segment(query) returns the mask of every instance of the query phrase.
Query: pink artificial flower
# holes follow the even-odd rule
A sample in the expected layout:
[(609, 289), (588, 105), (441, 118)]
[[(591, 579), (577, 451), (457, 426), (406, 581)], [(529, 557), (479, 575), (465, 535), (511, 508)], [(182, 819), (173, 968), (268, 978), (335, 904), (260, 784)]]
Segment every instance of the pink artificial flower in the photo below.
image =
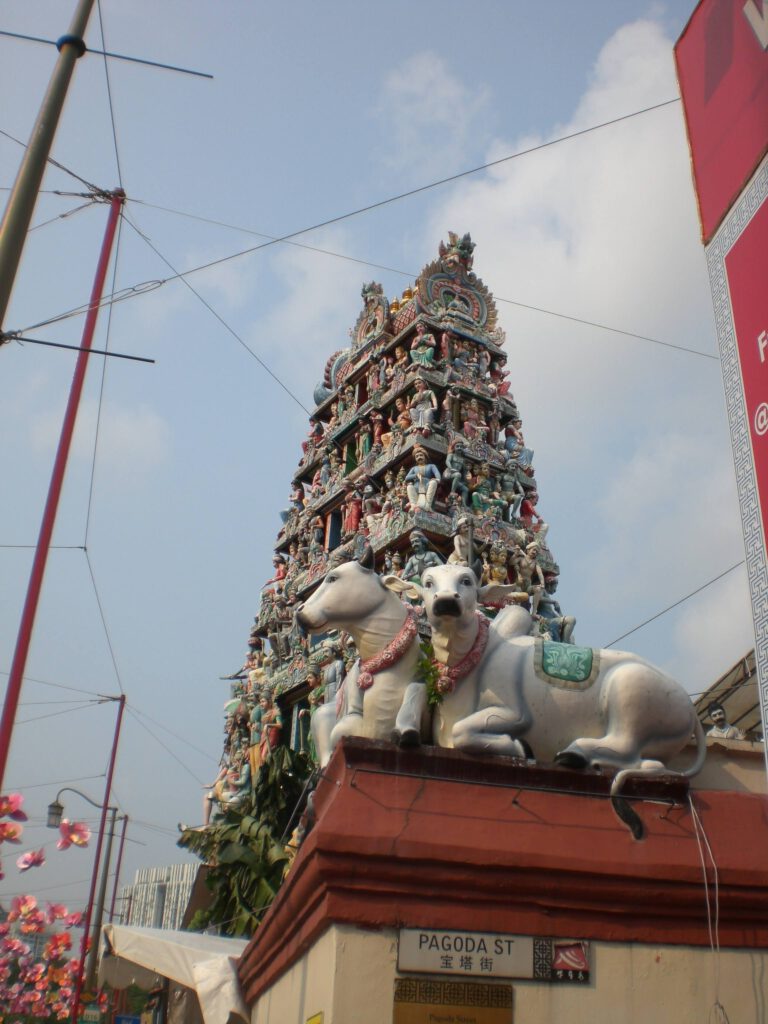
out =
[(81, 822), (71, 822), (67, 819), (62, 819), (60, 826), (60, 833), (61, 837), (57, 843), (57, 849), (64, 850), (73, 845), (80, 847), (84, 847), (88, 845), (91, 834), (90, 830), (86, 824)]
[(36, 898), (28, 894), (23, 894), (13, 898), (11, 906), (11, 910), (8, 916), (8, 921), (12, 922), (36, 910), (38, 906)]
[(23, 827), (13, 822), (0, 822), (0, 843), (5, 842), (20, 843), (23, 832)]
[(53, 924), (57, 920), (64, 920), (69, 916), (69, 912), (66, 906), (62, 904), (52, 903), (48, 903), (47, 908), (47, 919), (49, 924)]
[(42, 911), (36, 910), (25, 916), (20, 920), (19, 928), (22, 934), (34, 934), (44, 931), (46, 924), (44, 915)]
[(65, 927), (69, 928), (72, 927), (82, 927), (84, 916), (83, 912), (76, 912), (71, 914), (70, 914), (64, 919)]
[(0, 817), (10, 817), (17, 821), (27, 821), (27, 816), (21, 809), (24, 797), (21, 794), (16, 793), (5, 796), (0, 796)]
[(16, 864), (20, 871), (24, 872), (33, 867), (42, 866), (45, 862), (45, 857), (44, 848), (37, 851), (28, 851), (20, 855), (16, 860)]

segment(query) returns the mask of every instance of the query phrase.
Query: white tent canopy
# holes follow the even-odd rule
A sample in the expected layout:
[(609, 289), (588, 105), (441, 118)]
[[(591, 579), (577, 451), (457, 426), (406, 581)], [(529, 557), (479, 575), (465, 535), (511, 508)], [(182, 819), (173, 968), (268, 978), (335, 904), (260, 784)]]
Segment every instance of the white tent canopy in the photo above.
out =
[(236, 964), (247, 944), (246, 940), (226, 938), (196, 933), (108, 924), (104, 927), (107, 949), (102, 959), (100, 979), (120, 989), (134, 983), (143, 987), (155, 975), (170, 979), (196, 992), (205, 1024), (226, 1024), (232, 1014), (248, 1023), (249, 1015), (242, 996), (236, 972)]

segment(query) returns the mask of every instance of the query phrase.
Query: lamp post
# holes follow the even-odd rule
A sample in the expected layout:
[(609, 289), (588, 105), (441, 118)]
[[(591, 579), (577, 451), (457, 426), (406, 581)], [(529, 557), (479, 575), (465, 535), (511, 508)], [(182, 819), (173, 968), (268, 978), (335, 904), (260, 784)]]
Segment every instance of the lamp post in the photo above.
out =
[[(98, 803), (79, 790), (69, 787), (63, 787), (48, 808), (47, 824), (48, 828), (58, 828), (61, 823), (64, 808), (60, 800), (61, 794), (65, 792), (75, 793), (95, 807), (102, 809), (102, 823), (106, 811), (110, 816), (109, 829), (107, 833), (107, 842), (91, 936), (91, 945), (84, 977), (87, 941), (93, 903), (93, 898), (100, 859), (101, 848), (104, 832), (100, 829), (95, 859), (89, 900), (84, 925), (84, 934), (73, 1006), (72, 1021), (77, 1021), (80, 998), (83, 988), (91, 995), (95, 992), (96, 970), (106, 895), (113, 838), (118, 811), (116, 807), (110, 805), (106, 806)], [(123, 833), (124, 839), (127, 816), (122, 816), (124, 824)]]

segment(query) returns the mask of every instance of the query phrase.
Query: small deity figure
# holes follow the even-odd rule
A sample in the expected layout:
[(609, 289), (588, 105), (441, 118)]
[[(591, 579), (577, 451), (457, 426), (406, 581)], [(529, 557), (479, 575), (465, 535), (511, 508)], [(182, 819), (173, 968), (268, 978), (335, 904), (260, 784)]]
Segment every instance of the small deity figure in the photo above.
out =
[(410, 358), (413, 363), (430, 369), (434, 363), (434, 359), (436, 343), (433, 335), (426, 332), (425, 324), (420, 322), (416, 328), (416, 333), (411, 343)]
[(369, 399), (381, 387), (380, 380), (380, 366), (372, 361), (369, 366), (366, 376), (366, 381)]
[(491, 545), (486, 566), (487, 582), (493, 584), (499, 584), (506, 585), (508, 582), (508, 557), (506, 545), (500, 540), (496, 540)]
[(286, 559), (282, 554), (276, 553), (273, 558), (272, 562), (274, 569), (274, 574), (273, 578), (267, 581), (267, 584), (284, 580), (287, 572)]
[(490, 369), (491, 356), (487, 349), (481, 347), (477, 353), (477, 366), (478, 374), (484, 379)]
[(370, 417), (372, 425), (373, 446), (381, 446), (384, 429), (384, 418), (382, 413), (378, 411), (374, 411)]
[(487, 420), (488, 426), (487, 442), (494, 447), (498, 442), (500, 431), (500, 418), (496, 407), (497, 403), (496, 402)]
[(381, 361), (379, 369), (379, 383), (382, 390), (386, 389), (392, 381), (394, 374), (394, 355), (388, 355), (385, 359)]
[(508, 422), (504, 429), (505, 439), (504, 446), (508, 452), (513, 452), (517, 447), (522, 448), (524, 445), (524, 437), (522, 431), (522, 421), (519, 419)]
[(394, 366), (395, 372), (399, 369), (402, 371), (406, 370), (410, 364), (408, 354), (402, 345), (397, 345), (394, 352), (395, 360)]
[(265, 763), (269, 758), (271, 751), (275, 749), (280, 741), (280, 736), (283, 725), (282, 715), (279, 708), (274, 702), (270, 693), (266, 690), (260, 699), (260, 706), (262, 711), (261, 722), (260, 763)]
[(329, 453), (330, 476), (329, 474), (328, 486), (336, 483), (341, 471), (340, 457), (338, 452), (334, 447)]
[(252, 779), (256, 780), (261, 762), (260, 751), (260, 747), (262, 736), (262, 721), (263, 711), (260, 700), (252, 708), (250, 715), (249, 760)]
[(339, 426), (340, 417), (341, 413), (340, 404), (338, 400), (331, 403), (331, 414), (329, 418), (327, 430), (329, 434)]
[(498, 508), (503, 519), (503, 512), (507, 507), (507, 503), (501, 495), (499, 491), (494, 489), (494, 482), (491, 477), (488, 465), (484, 464), (475, 480), (471, 497), (471, 504), (473, 509), (481, 515)]
[(311, 531), (312, 543), (318, 545), (322, 548), (324, 546), (325, 538), (325, 522), (322, 516), (318, 514), (312, 521), (311, 526)]
[(509, 375), (509, 371), (502, 368), (498, 360), (494, 359), (491, 364), (489, 374), (492, 382), (496, 390), (496, 394), (500, 397), (508, 395), (511, 385), (505, 378)]
[(350, 383), (344, 387), (344, 406), (346, 412), (350, 413), (357, 408), (355, 389)]
[(368, 528), (372, 529), (375, 524), (377, 516), (382, 510), (381, 502), (373, 484), (368, 484), (364, 487), (363, 496), (363, 511)]
[(306, 500), (303, 486), (300, 481), (294, 481), (290, 497), (290, 505), (299, 512), (304, 510)]
[(339, 689), (344, 678), (345, 670), (344, 663), (341, 653), (341, 645), (335, 640), (325, 640), (321, 645), (323, 652), (322, 684), (324, 692), (325, 703), (334, 703)]
[(426, 382), (419, 377), (415, 383), (415, 392), (409, 403), (409, 411), (413, 425), (425, 437), (431, 433), (435, 414), (437, 407), (437, 400), (434, 392), (426, 387)]
[(537, 513), (536, 504), (538, 500), (538, 493), (534, 490), (530, 490), (525, 493), (520, 506), (520, 519), (525, 527), (530, 530), (533, 526), (534, 518), (540, 526), (543, 522), (543, 518)]
[(469, 504), (469, 489), (467, 485), (467, 466), (464, 456), (464, 443), (458, 436), (450, 446), (447, 454), (443, 476), (446, 481), (450, 481), (450, 493), (459, 495), (464, 506)]
[(515, 458), (510, 453), (507, 457), (499, 482), (501, 495), (509, 505), (509, 520), (516, 516), (523, 497), (524, 492), (518, 478), (517, 467)]
[(463, 433), (468, 439), (482, 438), (482, 432), (480, 429), (481, 418), (479, 406), (477, 399), (472, 398), (469, 403), (464, 405), (462, 412), (463, 424)]
[(719, 702), (713, 700), (708, 707), (708, 714), (713, 724), (706, 734), (709, 737), (714, 738), (743, 740), (745, 737), (745, 733), (737, 727), (728, 723), (725, 710)]
[(441, 406), (442, 410), (441, 421), (446, 430), (459, 431), (461, 428), (461, 393), (458, 387), (454, 385), (449, 388), (444, 398)]
[(564, 616), (559, 603), (554, 597), (558, 584), (558, 577), (556, 573), (544, 573), (545, 584), (543, 593), (539, 595), (538, 613), (547, 632), (553, 641), (565, 643), (573, 643), (573, 636), (576, 620), (574, 616)]
[(466, 346), (462, 341), (456, 340), (453, 347), (453, 356), (452, 367), (455, 374), (460, 377), (465, 373), (468, 367), (469, 358), (469, 354)]
[(322, 460), (319, 472), (319, 476), (316, 484), (313, 478), (313, 491), (318, 484), (324, 491), (328, 484), (332, 473), (332, 468), (329, 456), (325, 455)]
[(361, 424), (357, 440), (357, 453), (358, 464), (362, 462), (370, 452), (373, 442), (373, 437), (372, 426), (369, 420), (364, 420)]
[(531, 615), (535, 617), (538, 613), (538, 608), (541, 596), (545, 588), (545, 581), (543, 573), (538, 563), (538, 545), (536, 541), (529, 543), (519, 558), (517, 565), (518, 569), (520, 589), (527, 592), (531, 600)]
[(345, 512), (343, 521), (342, 534), (347, 537), (352, 536), (356, 533), (359, 527), (362, 514), (362, 509), (363, 505), (362, 498), (358, 491), (351, 485), (347, 485), (347, 494), (344, 500)]
[[(470, 551), (470, 520), (468, 516), (461, 516), (457, 522), (453, 540), (453, 550), (448, 559), (448, 564), (456, 564), (469, 566), (474, 562), (476, 553), (475, 550)], [(474, 543), (472, 547), (474, 550)]]
[(313, 417), (309, 417), (309, 429), (307, 439), (302, 442), (302, 450), (306, 455), (309, 447), (315, 448), (323, 436), (324, 429), (322, 423), (317, 420)]
[(392, 444), (394, 428), (398, 427), (403, 434), (411, 425), (411, 417), (404, 398), (399, 396), (395, 402), (395, 409), (392, 415), (389, 416), (388, 421), (391, 428), (390, 432), (382, 435), (382, 441), (384, 448), (389, 448)]
[(427, 540), (424, 534), (418, 530), (413, 530), (410, 535), (411, 549), (412, 553), (403, 569), (402, 578), (407, 581), (413, 581), (420, 585), (423, 573), (430, 567), (442, 565), (442, 559), (433, 551), (429, 551), (427, 547)]
[(427, 453), (423, 447), (417, 445), (414, 449), (415, 465), (409, 470), (405, 477), (407, 495), (412, 509), (422, 508), (428, 510), (432, 509), (440, 478), (440, 470), (433, 464), (428, 462)]

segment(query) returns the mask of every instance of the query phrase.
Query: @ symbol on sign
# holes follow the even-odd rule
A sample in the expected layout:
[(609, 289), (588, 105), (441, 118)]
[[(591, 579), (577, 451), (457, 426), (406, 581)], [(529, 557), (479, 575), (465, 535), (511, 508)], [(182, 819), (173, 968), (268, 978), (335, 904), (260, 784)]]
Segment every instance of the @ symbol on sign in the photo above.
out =
[(762, 402), (756, 409), (754, 417), (754, 428), (757, 435), (761, 436), (768, 432), (768, 403)]

